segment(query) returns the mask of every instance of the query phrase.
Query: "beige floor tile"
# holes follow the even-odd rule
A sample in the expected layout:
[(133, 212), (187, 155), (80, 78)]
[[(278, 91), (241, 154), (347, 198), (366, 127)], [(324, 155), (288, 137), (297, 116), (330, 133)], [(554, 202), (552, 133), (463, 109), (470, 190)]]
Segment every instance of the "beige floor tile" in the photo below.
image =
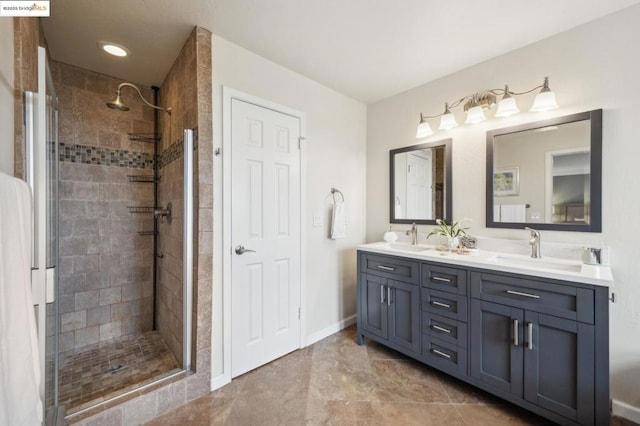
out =
[(319, 400), (310, 398), (307, 403), (306, 416), (306, 425), (311, 426), (367, 426), (372, 424), (375, 417), (371, 402), (367, 401), (348, 401), (326, 400)]
[(414, 361), (408, 360), (372, 360), (371, 364), (377, 378), (375, 390), (376, 401), (396, 402), (437, 403), (449, 403), (450, 401), (445, 389), (435, 373), (430, 369)]
[(210, 394), (193, 401), (188, 404), (181, 407), (151, 421), (146, 425), (153, 426), (180, 425), (223, 425), (228, 420), (235, 399), (214, 397)]
[(398, 403), (394, 403), (384, 402), (382, 403), (373, 403), (372, 407), (374, 411), (376, 421), (372, 424), (388, 426), (395, 425), (410, 426), (414, 425), (418, 426), (433, 425), (464, 425), (463, 420), (459, 413), (452, 409), (450, 404)]
[(227, 425), (250, 426), (295, 426), (304, 425), (307, 400), (306, 395), (300, 398), (287, 399), (275, 398), (271, 398), (264, 396), (250, 397), (241, 394), (235, 401), (226, 423)]
[(529, 425), (533, 426), (554, 425), (554, 423), (511, 405), (456, 405), (455, 407), (462, 417), (466, 424), (477, 426)]
[[(233, 426), (269, 425), (348, 426), (475, 425), (501, 426), (506, 425), (550, 425), (546, 420), (402, 355), (369, 340), (366, 346), (357, 346), (354, 326), (301, 351), (297, 351), (235, 379), (223, 388), (154, 420), (150, 425), (214, 425), (221, 424)], [(628, 422), (613, 418), (611, 426), (633, 426)]]

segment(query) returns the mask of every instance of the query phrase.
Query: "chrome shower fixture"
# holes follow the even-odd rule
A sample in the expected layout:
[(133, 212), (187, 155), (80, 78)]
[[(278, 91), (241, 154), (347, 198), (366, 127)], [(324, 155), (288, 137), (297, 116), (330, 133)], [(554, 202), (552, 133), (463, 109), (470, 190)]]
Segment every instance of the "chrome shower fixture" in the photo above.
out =
[(108, 107), (116, 110), (123, 111), (128, 111), (130, 108), (123, 103), (121, 97), (121, 89), (124, 87), (130, 87), (136, 90), (139, 96), (145, 104), (155, 109), (161, 110), (171, 114), (172, 108), (165, 108), (158, 106), (152, 104), (145, 99), (142, 94), (138, 87), (130, 83), (124, 82), (119, 85), (116, 91), (116, 96), (115, 100), (106, 103)]

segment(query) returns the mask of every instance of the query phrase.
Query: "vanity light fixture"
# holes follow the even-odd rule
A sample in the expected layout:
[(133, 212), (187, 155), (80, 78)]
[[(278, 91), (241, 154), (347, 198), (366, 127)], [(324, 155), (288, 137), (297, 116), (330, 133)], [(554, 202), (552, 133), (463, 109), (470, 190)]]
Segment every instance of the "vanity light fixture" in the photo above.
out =
[[(545, 76), (543, 84), (523, 92), (512, 92), (507, 84), (503, 89), (488, 89), (472, 95), (465, 96), (451, 103), (447, 102), (443, 113), (432, 116), (428, 116), (421, 113), (416, 135), (416, 138), (424, 138), (434, 133), (427, 119), (440, 118), (439, 130), (449, 130), (458, 125), (454, 116), (450, 110), (462, 105), (467, 114), (465, 124), (476, 124), (486, 120), (484, 109), (490, 109), (497, 103), (498, 105), (495, 117), (508, 117), (520, 112), (514, 96), (526, 95), (540, 88), (540, 92), (535, 97), (531, 112), (543, 112), (558, 108), (554, 92), (549, 88), (549, 78)], [(496, 103), (498, 95), (503, 97)]]

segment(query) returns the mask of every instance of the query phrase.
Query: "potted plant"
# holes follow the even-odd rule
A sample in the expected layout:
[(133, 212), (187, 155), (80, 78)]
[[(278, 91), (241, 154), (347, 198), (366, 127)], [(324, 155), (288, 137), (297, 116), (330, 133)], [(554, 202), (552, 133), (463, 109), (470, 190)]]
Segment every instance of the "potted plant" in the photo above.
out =
[(462, 227), (462, 223), (466, 221), (470, 221), (470, 219), (465, 218), (457, 222), (452, 222), (449, 226), (444, 220), (440, 219), (436, 219), (436, 228), (431, 231), (427, 236), (427, 239), (433, 235), (439, 235), (447, 237), (447, 247), (451, 250), (458, 248), (460, 241), (459, 237), (466, 235), (466, 230), (470, 229), (467, 227)]

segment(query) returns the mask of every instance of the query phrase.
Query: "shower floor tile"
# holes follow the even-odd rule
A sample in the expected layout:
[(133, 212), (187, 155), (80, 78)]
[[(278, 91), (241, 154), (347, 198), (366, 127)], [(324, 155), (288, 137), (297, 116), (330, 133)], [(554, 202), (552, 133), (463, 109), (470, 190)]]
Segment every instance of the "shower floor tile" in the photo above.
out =
[(152, 331), (141, 334), (117, 339), (105, 344), (93, 345), (60, 355), (59, 386), (59, 403), (65, 406), (67, 415), (130, 391), (179, 371), (180, 366), (157, 331)]

